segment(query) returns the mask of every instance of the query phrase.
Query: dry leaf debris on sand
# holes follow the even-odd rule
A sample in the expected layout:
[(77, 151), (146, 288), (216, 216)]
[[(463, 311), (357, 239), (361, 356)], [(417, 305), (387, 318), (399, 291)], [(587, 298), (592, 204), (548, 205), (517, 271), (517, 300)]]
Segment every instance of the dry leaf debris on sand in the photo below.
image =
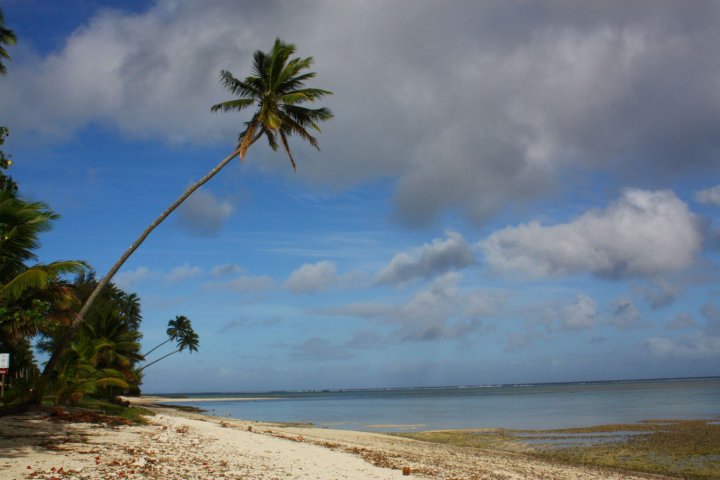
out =
[(298, 479), (359, 480), (413, 478), (460, 479), (635, 479), (656, 477), (557, 464), (516, 454), (429, 443), (377, 434), (302, 427), (294, 427), (205, 417), (195, 414), (162, 410), (145, 426), (111, 425), (57, 421), (40, 414), (0, 418), (0, 479), (88, 480), (103, 479), (245, 479), (249, 480)]

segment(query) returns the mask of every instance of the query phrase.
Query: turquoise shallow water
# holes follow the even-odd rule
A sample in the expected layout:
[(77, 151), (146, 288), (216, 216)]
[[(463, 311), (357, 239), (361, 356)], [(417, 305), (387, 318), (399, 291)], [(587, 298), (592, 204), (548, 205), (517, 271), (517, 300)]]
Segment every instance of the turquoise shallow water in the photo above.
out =
[[(187, 394), (187, 401), (180, 404), (202, 408), (212, 415), (263, 421), (311, 423), (320, 427), (370, 431), (413, 431), (438, 429), (491, 428), (544, 429), (589, 426), (616, 423), (630, 423), (652, 419), (720, 419), (720, 377), (701, 379), (681, 379), (551, 384), (355, 390), (308, 392), (208, 393)], [(192, 397), (271, 397), (273, 400), (192, 402)]]

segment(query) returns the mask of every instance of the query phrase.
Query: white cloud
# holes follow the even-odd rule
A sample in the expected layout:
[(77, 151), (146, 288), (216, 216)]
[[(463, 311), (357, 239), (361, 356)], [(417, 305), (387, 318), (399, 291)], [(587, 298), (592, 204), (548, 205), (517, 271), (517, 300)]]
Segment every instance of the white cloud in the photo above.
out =
[(138, 283), (148, 278), (152, 274), (149, 268), (142, 266), (133, 270), (122, 272), (118, 274), (114, 277), (113, 282), (121, 289), (125, 290)]
[(476, 259), (471, 247), (461, 234), (449, 230), (445, 230), (446, 239), (434, 239), (431, 244), (426, 244), (417, 249), (395, 255), (388, 265), (379, 271), (376, 276), (376, 282), (381, 283), (389, 283), (393, 284), (405, 282), (417, 278), (427, 278), (453, 270), (463, 268), (475, 263)]
[(212, 268), (211, 273), (214, 276), (222, 276), (241, 272), (242, 268), (236, 264), (226, 264), (218, 265)]
[[(657, 356), (683, 360), (706, 359), (720, 357), (720, 310), (714, 302), (708, 302), (700, 309), (705, 321), (702, 330), (677, 339), (658, 337), (649, 338), (646, 343), (650, 351)], [(679, 320), (684, 320), (686, 324), (678, 327), (691, 326), (692, 317), (688, 316)]]
[(492, 234), (480, 244), (489, 265), (498, 272), (523, 274), (533, 277), (539, 277), (588, 272), (601, 277), (617, 277), (650, 276), (680, 270), (690, 266), (701, 246), (702, 228), (696, 216), (689, 211), (686, 204), (669, 191), (625, 190), (619, 200), (603, 210), (592, 210), (566, 224), (544, 226), (537, 222), (502, 229)]
[(709, 337), (699, 333), (676, 340), (659, 337), (653, 337), (648, 339), (646, 344), (650, 351), (656, 356), (674, 358), (685, 360), (706, 359), (720, 357), (720, 337)]
[(275, 281), (272, 277), (263, 275), (264, 276), (240, 276), (230, 281), (225, 284), (226, 288), (232, 291), (241, 292), (260, 292), (272, 289), (275, 285)]
[[(396, 212), (404, 222), (424, 224), (446, 209), (456, 208), (479, 223), (498, 211), (535, 199), (560, 186), (565, 167), (587, 166), (613, 172), (642, 172), (643, 177), (668, 177), (681, 170), (717, 169), (720, 64), (713, 61), (720, 38), (718, 12), (710, 2), (621, 5), (611, 1), (593, 7), (593, 14), (555, 2), (542, 3), (543, 16), (525, 4), (498, 2), (464, 2), (445, 9), (431, 1), (395, 2), (349, 2), (317, 1), (302, 6), (264, 1), (250, 5), (233, 1), (159, 0), (140, 14), (106, 10), (88, 21), (49, 55), (23, 58), (15, 54), (13, 67), (5, 78), (0, 110), (13, 120), (15, 135), (68, 138), (92, 122), (109, 125), (126, 135), (178, 143), (231, 142), (242, 118), (209, 114), (209, 105), (228, 98), (216, 76), (225, 67), (239, 76), (247, 75), (253, 50), (269, 48), (277, 31), (300, 46), (300, 54), (316, 56), (317, 85), (336, 92), (326, 103), (339, 114), (320, 138), (324, 152), (312, 152), (313, 162), (303, 162), (309, 151), (297, 146), (301, 177), (340, 184), (397, 175)], [(287, 172), (287, 160), (278, 156), (277, 166)], [(428, 31), (443, 31), (443, 35), (428, 36)]]
[(180, 225), (190, 232), (200, 236), (215, 236), (221, 228), (224, 222), (230, 215), (235, 208), (228, 202), (219, 200), (211, 193), (204, 190), (198, 190), (184, 202), (178, 211), (178, 221)]
[(720, 185), (696, 192), (695, 195), (695, 199), (700, 203), (712, 205), (716, 206), (720, 206)]
[(463, 276), (456, 272), (451, 272), (436, 278), (432, 284), (416, 292), (413, 296), (403, 303), (359, 303), (323, 310), (317, 313), (329, 315), (341, 315), (373, 319), (395, 326), (397, 330), (393, 337), (400, 341), (427, 341), (459, 337), (477, 331), (483, 326), (482, 318), (494, 312), (499, 299), (478, 289), (466, 291), (458, 286)]
[(308, 293), (320, 291), (332, 285), (337, 279), (337, 269), (335, 263), (328, 261), (321, 261), (314, 264), (305, 264), (293, 272), (291, 274), (283, 286), (295, 293)]
[(590, 297), (584, 294), (578, 294), (573, 303), (565, 306), (561, 310), (557, 320), (560, 329), (567, 330), (578, 330), (591, 329), (595, 326), (597, 319), (597, 302)]
[(192, 266), (186, 263), (186, 264), (176, 267), (165, 276), (165, 280), (169, 282), (178, 282), (186, 280), (197, 276), (202, 273), (202, 269), (197, 266)]

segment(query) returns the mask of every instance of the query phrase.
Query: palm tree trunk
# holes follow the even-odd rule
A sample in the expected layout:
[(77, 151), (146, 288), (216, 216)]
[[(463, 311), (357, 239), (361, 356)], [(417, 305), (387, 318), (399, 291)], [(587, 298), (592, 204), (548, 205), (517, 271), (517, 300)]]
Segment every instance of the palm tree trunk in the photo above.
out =
[(165, 355), (154, 361), (142, 367), (137, 372), (141, 372), (148, 367), (172, 355), (181, 351), (181, 348), (170, 353)]
[(147, 352), (147, 353), (141, 355), (144, 357), (148, 356), (151, 353), (172, 340), (172, 338), (168, 338), (167, 340), (159, 344)]
[(235, 149), (207, 174), (188, 188), (165, 210), (150, 224), (124, 253), (97, 285), (57, 345), (46, 365), (35, 387), (31, 401), (36, 405), (40, 405), (48, 382), (61, 354), (66, 348), (77, 329), (84, 320), (85, 316), (102, 290), (109, 282), (130, 256), (144, 241), (155, 228), (178, 207), (195, 191), (206, 183), (218, 173), (234, 158), (239, 154), (239, 150)]

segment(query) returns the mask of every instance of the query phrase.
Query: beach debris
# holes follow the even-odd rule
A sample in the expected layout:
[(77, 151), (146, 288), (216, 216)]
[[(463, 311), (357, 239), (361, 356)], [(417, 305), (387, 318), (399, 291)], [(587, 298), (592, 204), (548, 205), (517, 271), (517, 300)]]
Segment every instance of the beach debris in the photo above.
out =
[(252, 426), (248, 426), (247, 429), (248, 432), (252, 432), (253, 430), (252, 431)]
[(130, 425), (133, 423), (130, 420), (120, 417), (105, 415), (93, 411), (85, 410), (80, 410), (72, 412), (69, 412), (59, 407), (54, 407), (49, 416), (52, 421), (60, 421), (76, 423), (93, 423), (109, 425)]
[(410, 467), (406, 466), (402, 468), (402, 472), (403, 476), (409, 476), (411, 473), (411, 471)]

